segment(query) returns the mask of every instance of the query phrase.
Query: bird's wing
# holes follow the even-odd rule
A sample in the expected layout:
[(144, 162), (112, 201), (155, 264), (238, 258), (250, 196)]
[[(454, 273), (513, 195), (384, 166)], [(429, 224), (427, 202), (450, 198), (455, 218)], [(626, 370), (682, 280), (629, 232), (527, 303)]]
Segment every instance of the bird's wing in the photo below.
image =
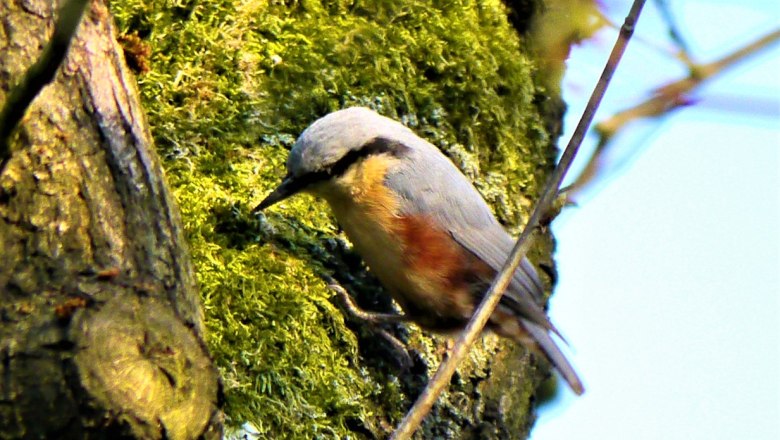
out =
[[(474, 187), (456, 167), (437, 149), (423, 140), (416, 137), (403, 142), (413, 148), (407, 153), (413, 156), (402, 162), (389, 173), (385, 180), (387, 186), (402, 197), (402, 214), (429, 216), (449, 232), (458, 243), (498, 272), (508, 257), (514, 241), (497, 221), (484, 200)], [(509, 288), (502, 299), (503, 303), (527, 320), (553, 332), (558, 333), (547, 317), (544, 311), (534, 299), (542, 297), (542, 287), (535, 270), (525, 258), (522, 265), (515, 273)]]

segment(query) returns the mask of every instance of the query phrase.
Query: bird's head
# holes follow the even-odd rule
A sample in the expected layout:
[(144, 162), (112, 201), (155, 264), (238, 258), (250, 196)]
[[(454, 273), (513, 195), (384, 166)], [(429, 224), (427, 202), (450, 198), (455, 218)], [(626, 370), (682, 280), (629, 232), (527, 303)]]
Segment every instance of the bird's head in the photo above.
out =
[(257, 207), (254, 211), (260, 211), (299, 192), (307, 191), (326, 198), (334, 195), (348, 193), (354, 189), (349, 187), (357, 184), (352, 177), (369, 158), (381, 158), (388, 161), (402, 158), (409, 149), (405, 141), (415, 137), (412, 131), (403, 125), (366, 108), (353, 107), (331, 113), (317, 120), (305, 130), (297, 140), (291, 150), (286, 164), (287, 173), (283, 180)]

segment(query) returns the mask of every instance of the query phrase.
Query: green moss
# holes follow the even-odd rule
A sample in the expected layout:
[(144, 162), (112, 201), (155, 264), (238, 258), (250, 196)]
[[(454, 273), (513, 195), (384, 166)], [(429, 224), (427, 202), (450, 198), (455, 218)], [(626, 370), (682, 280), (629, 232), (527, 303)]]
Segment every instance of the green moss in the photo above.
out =
[[(248, 212), (281, 177), (287, 152), (296, 136), (317, 117), (348, 105), (364, 105), (401, 120), (449, 154), (477, 184), (509, 227), (520, 224), (549, 167), (550, 141), (534, 100), (538, 90), (532, 81), (533, 64), (522, 52), (521, 42), (508, 23), (501, 0), (471, 1), (227, 1), (181, 2), (121, 0), (111, 4), (121, 34), (137, 33), (152, 49), (150, 71), (138, 79), (155, 140), (181, 208), (202, 291), (210, 349), (224, 377), (229, 423), (235, 425), (251, 420), (265, 436), (303, 438), (361, 436), (360, 432), (384, 432), (397, 421), (410, 399), (398, 378), (366, 365), (358, 354), (360, 331), (346, 325), (340, 311), (329, 302), (332, 295), (319, 276), (343, 267), (332, 251), (344, 245), (330, 241), (339, 232), (324, 206), (304, 196), (285, 201), (266, 218), (253, 218)], [(410, 330), (409, 344), (432, 356), (440, 350)], [(358, 263), (346, 267), (355, 286), (370, 285)]]

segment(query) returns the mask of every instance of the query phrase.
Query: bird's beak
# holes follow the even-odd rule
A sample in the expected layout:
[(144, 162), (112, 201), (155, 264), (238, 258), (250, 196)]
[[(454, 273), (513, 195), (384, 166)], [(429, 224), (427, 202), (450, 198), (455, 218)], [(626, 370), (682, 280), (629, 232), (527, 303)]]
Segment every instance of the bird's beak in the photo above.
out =
[(297, 179), (288, 173), (279, 186), (275, 189), (255, 208), (253, 212), (257, 213), (272, 205), (285, 199), (299, 192), (306, 186), (305, 180)]

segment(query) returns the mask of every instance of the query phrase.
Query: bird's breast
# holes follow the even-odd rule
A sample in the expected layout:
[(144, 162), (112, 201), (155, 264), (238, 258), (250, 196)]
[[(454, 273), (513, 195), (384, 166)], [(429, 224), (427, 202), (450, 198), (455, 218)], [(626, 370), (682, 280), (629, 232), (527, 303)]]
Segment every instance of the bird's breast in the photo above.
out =
[(372, 164), (367, 159), (360, 169), (343, 177), (352, 181), (344, 182), (343, 188), (351, 188), (350, 192), (339, 197), (327, 197), (337, 219), (357, 251), (372, 271), (400, 304), (422, 326), (444, 330), (458, 327), (471, 316), (475, 302), (474, 287), (485, 279), (490, 279), (492, 271), (488, 266), (463, 249), (450, 235), (447, 231), (435, 224), (432, 218), (423, 214), (411, 215), (401, 213), (400, 199), (387, 188), (379, 177), (383, 177), (386, 170), (381, 168), (381, 162)]

